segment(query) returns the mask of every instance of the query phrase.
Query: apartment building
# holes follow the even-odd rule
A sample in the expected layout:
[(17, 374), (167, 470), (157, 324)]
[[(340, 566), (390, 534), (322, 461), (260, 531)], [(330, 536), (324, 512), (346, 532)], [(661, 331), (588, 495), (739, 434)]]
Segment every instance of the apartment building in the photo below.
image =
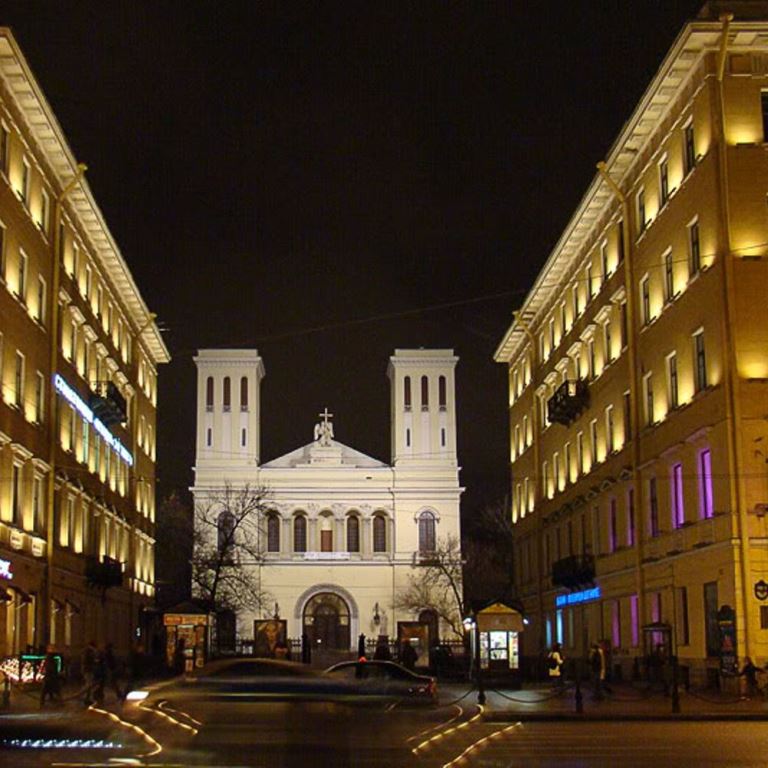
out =
[[(608, 640), (613, 664), (627, 676), (655, 643), (669, 643), (692, 680), (712, 679), (738, 658), (768, 659), (768, 609), (766, 513), (768, 504), (768, 178), (768, 4), (734, 3), (734, 19), (710, 3), (682, 30), (594, 178), (496, 351), (495, 360), (508, 365), (511, 484), (516, 541), (516, 583), (531, 624), (523, 639), (523, 654), (534, 655), (556, 639), (564, 644), (566, 655), (583, 655), (591, 641)], [(667, 624), (669, 635), (650, 629)]]
[(149, 312), (54, 115), (9, 29), (0, 28), (0, 429), (0, 657), (49, 643), (68, 655), (77, 655), (87, 640), (113, 641), (119, 653), (126, 651), (140, 629), (142, 608), (152, 603), (154, 591), (155, 439), (158, 364), (169, 361), (168, 351)]

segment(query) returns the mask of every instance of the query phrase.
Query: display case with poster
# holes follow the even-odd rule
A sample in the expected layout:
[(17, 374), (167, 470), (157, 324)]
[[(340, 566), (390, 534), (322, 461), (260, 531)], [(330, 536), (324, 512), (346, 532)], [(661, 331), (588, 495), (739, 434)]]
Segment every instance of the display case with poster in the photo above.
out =
[(417, 653), (417, 658), (414, 666), (423, 667), (429, 667), (429, 626), (427, 623), (415, 621), (399, 621), (397, 625), (398, 629), (398, 644), (400, 648), (404, 643), (409, 642)]
[(518, 678), (520, 664), (519, 653), (519, 635), (524, 626), (521, 612), (500, 603), (495, 603), (478, 612), (477, 619), (480, 667), (485, 673), (502, 678)]

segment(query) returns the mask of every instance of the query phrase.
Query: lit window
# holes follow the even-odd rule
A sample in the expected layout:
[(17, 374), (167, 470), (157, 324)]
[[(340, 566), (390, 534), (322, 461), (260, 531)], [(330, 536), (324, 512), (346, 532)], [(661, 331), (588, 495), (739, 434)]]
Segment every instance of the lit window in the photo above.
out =
[(26, 158), (22, 158), (22, 179), (21, 188), (19, 191), (19, 197), (25, 206), (29, 205), (30, 188), (31, 178), (31, 171), (29, 163)]
[(615, 439), (614, 420), (613, 415), (614, 409), (612, 405), (608, 405), (605, 410), (606, 443), (606, 450), (608, 454), (612, 453), (615, 449)]
[(649, 276), (647, 275), (642, 278), (640, 282), (641, 303), (642, 323), (647, 326), (651, 320), (650, 295), (650, 283)]
[(429, 511), (424, 511), (419, 515), (418, 524), (418, 530), (419, 552), (424, 553), (433, 553), (436, 549), (436, 522), (434, 514)]
[(667, 378), (668, 392), (669, 408), (673, 409), (677, 408), (679, 404), (678, 385), (677, 359), (675, 353), (671, 353), (667, 358)]
[(713, 517), (714, 512), (711, 455), (710, 449), (705, 449), (700, 452), (698, 457), (700, 508), (700, 517), (707, 519)]
[(669, 302), (673, 300), (675, 296), (674, 273), (674, 266), (671, 248), (663, 255), (664, 280), (665, 300)]
[(684, 506), (683, 473), (683, 468), (681, 463), (677, 463), (672, 467), (671, 474), (671, 493), (672, 519), (673, 527), (678, 528), (682, 527), (685, 521)]
[(644, 190), (642, 189), (637, 193), (636, 200), (636, 205), (637, 227), (638, 233), (642, 233), (645, 231), (647, 224), (645, 198)]
[(21, 352), (17, 351), (16, 355), (15, 376), (15, 385), (14, 402), (17, 408), (22, 408), (24, 400), (24, 368), (25, 360), (24, 356)]
[(703, 330), (700, 330), (693, 334), (694, 358), (695, 382), (695, 391), (699, 392), (705, 389), (708, 385), (705, 347)]
[(689, 122), (683, 129), (684, 155), (684, 171), (687, 176), (694, 168), (696, 163), (695, 140), (693, 123)]
[(668, 162), (666, 155), (660, 162), (658, 167), (659, 169), (659, 181), (660, 203), (662, 207), (668, 202), (669, 196), (668, 164)]
[(653, 387), (652, 372), (647, 372), (643, 378), (643, 382), (645, 409), (645, 421), (646, 425), (652, 425), (654, 422), (654, 400)]
[(700, 248), (699, 225), (698, 220), (695, 220), (689, 224), (688, 229), (689, 261), (689, 266), (690, 276), (693, 277), (701, 271), (701, 255)]

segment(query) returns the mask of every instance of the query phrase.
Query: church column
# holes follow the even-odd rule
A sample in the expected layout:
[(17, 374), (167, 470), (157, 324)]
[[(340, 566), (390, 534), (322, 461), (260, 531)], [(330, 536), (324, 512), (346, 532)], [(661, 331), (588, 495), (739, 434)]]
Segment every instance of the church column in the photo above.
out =
[(319, 551), (318, 534), (318, 521), (317, 517), (313, 517), (308, 520), (308, 534), (307, 549), (310, 551)]
[(292, 519), (289, 517), (281, 517), (280, 520), (281, 528), (282, 528), (280, 540), (280, 552), (281, 556), (289, 556), (292, 552)]
[(367, 516), (362, 519), (361, 542), (361, 547), (363, 558), (369, 558), (372, 550), (371, 533), (371, 520), (370, 516)]

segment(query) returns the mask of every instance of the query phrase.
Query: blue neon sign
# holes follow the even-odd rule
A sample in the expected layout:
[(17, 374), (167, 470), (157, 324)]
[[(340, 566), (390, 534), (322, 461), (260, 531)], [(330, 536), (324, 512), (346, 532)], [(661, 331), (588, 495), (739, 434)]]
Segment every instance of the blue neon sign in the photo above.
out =
[(91, 424), (96, 431), (127, 465), (133, 466), (134, 460), (132, 455), (122, 443), (103, 423), (99, 418), (94, 415), (92, 410), (79, 395), (65, 380), (61, 375), (57, 374), (54, 377), (54, 384), (57, 391), (80, 413), (84, 420)]
[(584, 603), (600, 599), (601, 595), (601, 590), (600, 585), (592, 588), (572, 593), (557, 595), (555, 599), (556, 607), (560, 608), (565, 606)]

